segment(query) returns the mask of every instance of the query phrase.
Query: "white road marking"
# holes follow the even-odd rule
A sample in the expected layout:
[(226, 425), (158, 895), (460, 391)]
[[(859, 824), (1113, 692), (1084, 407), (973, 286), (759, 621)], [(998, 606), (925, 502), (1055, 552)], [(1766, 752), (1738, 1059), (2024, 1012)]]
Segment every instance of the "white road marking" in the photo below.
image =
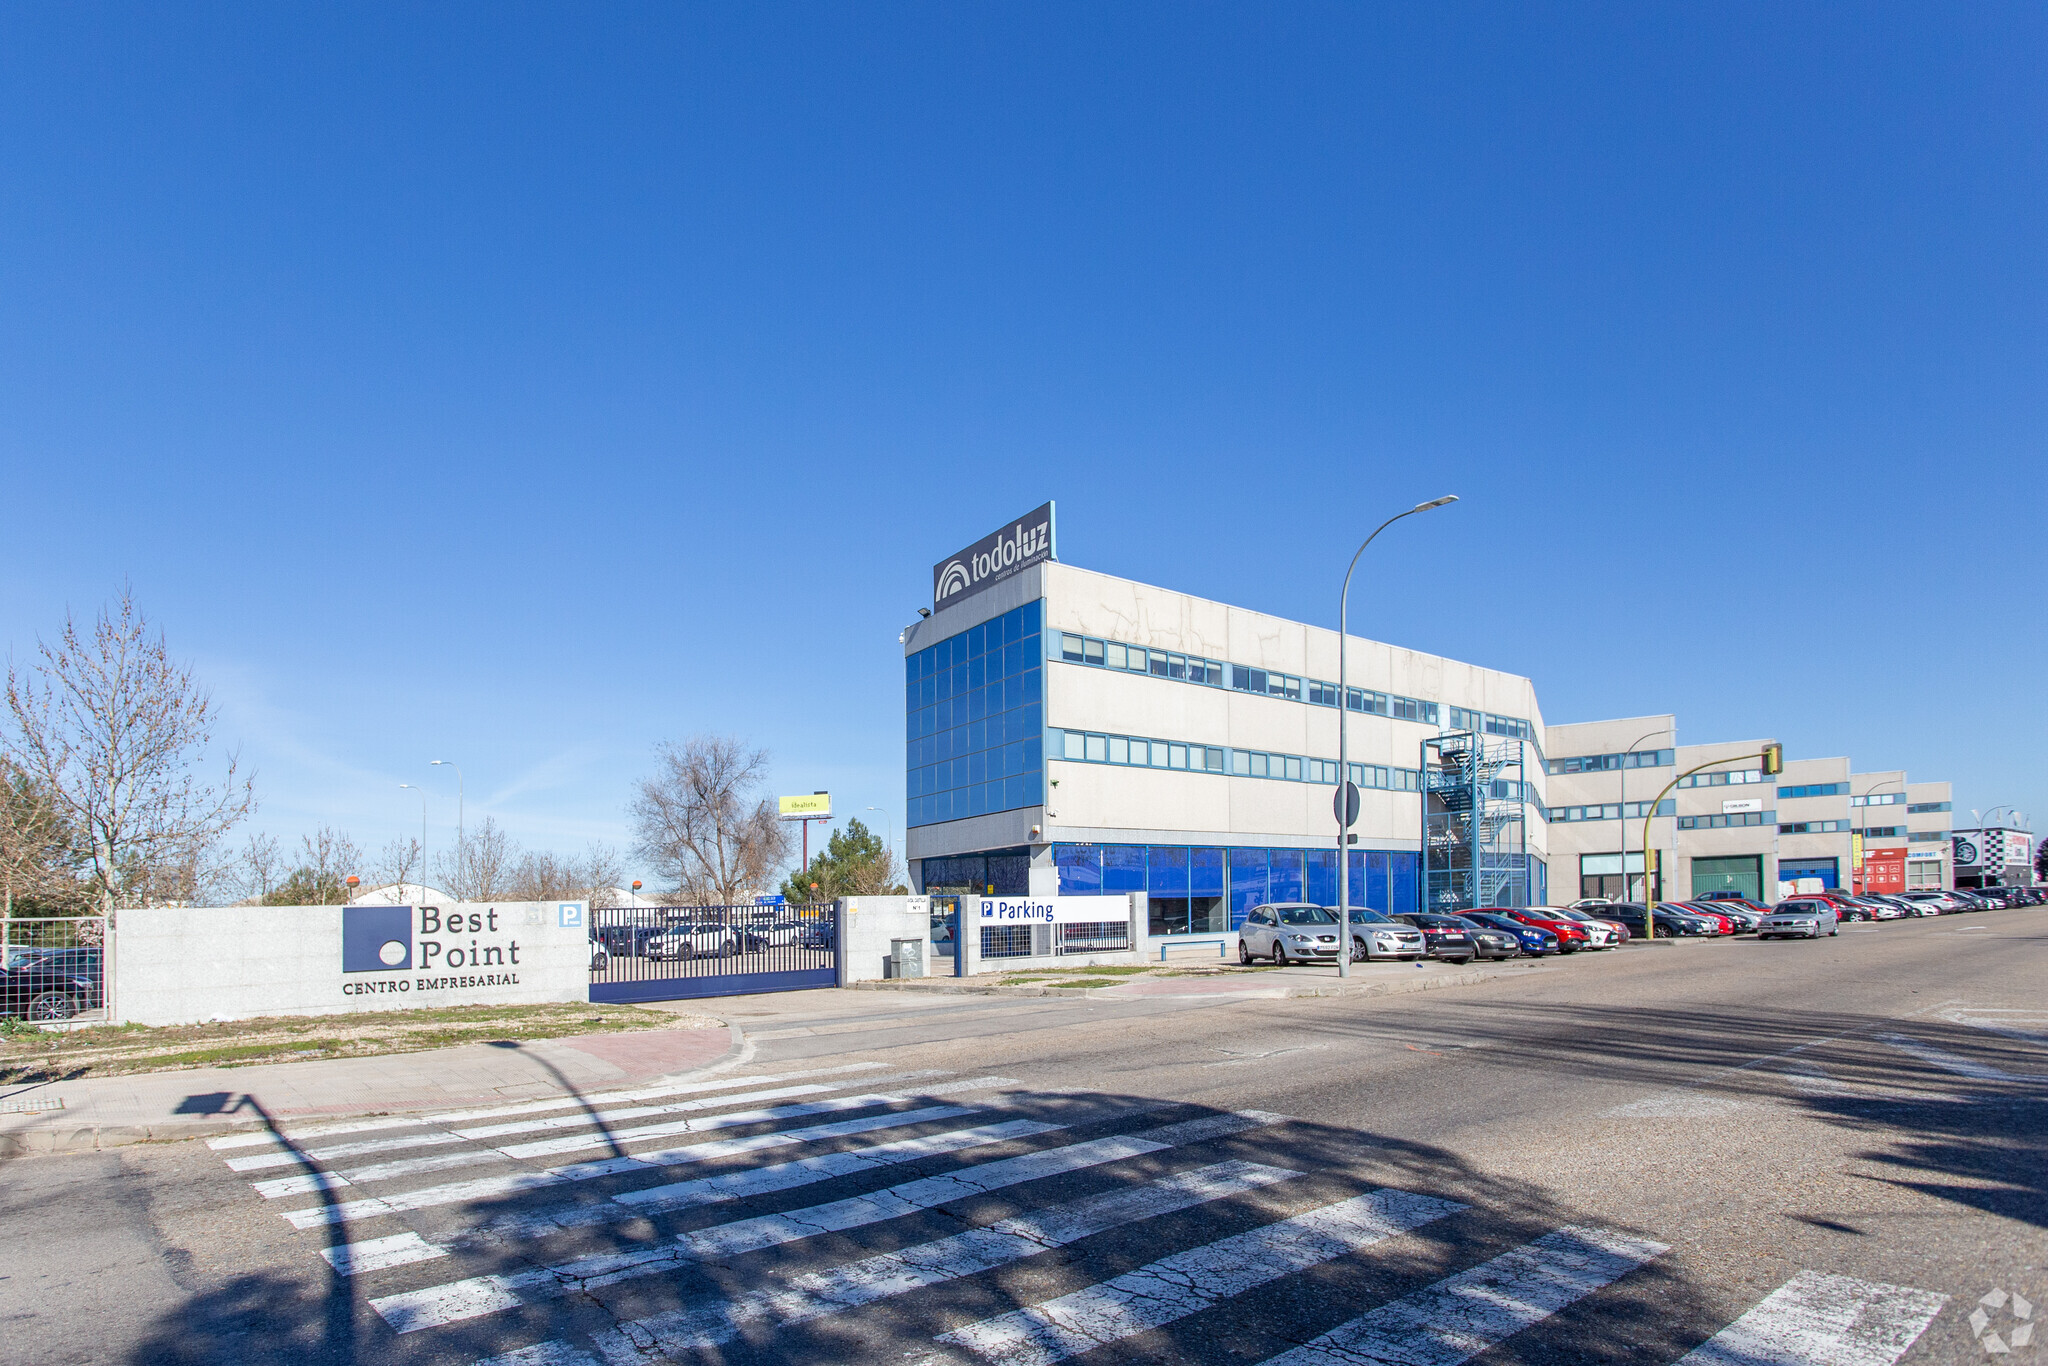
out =
[(597, 1360), (587, 1353), (573, 1348), (563, 1343), (550, 1341), (532, 1345), (479, 1361), (475, 1366), (599, 1366)]
[(1171, 1323), (1262, 1285), (1355, 1252), (1466, 1208), (1463, 1204), (1392, 1190), (1379, 1190), (1163, 1258), (1137, 1270), (1032, 1307), (989, 1318), (940, 1335), (936, 1341), (961, 1347), (1006, 1366), (1043, 1366)]
[(889, 1063), (865, 1062), (772, 1075), (675, 1083), (578, 1097), (571, 1095), (541, 1098), (488, 1107), (410, 1116), (389, 1116), (315, 1124), (287, 1126), (276, 1132), (268, 1130), (228, 1135), (207, 1140), (210, 1149), (221, 1150), (269, 1144), (282, 1139), (295, 1143), (318, 1137), (410, 1127), (441, 1126), (584, 1105), (600, 1105), (638, 1101), (675, 1095), (773, 1084), (814, 1077), (885, 1069)]
[(2048, 1076), (2037, 1074), (2017, 1074), (1976, 1062), (1900, 1035), (1879, 1035), (1881, 1041), (1898, 1050), (1941, 1069), (1977, 1080), (2035, 1082), (2048, 1080)]
[(1605, 1230), (1567, 1227), (1369, 1312), (1269, 1360), (1266, 1366), (1456, 1366), (1610, 1283), (1668, 1249), (1666, 1245)]
[(1241, 1112), (1168, 1125), (1145, 1136), (1107, 1137), (973, 1166), (859, 1196), (779, 1214), (755, 1217), (678, 1234), (674, 1245), (595, 1255), (509, 1275), (488, 1275), (372, 1299), (370, 1303), (396, 1332), (407, 1333), (479, 1316), (541, 1298), (592, 1290), (628, 1279), (666, 1272), (697, 1261), (736, 1255), (810, 1237), (872, 1225), (960, 1199), (1237, 1132), (1285, 1118), (1260, 1112)]
[[(378, 1197), (372, 1197), (284, 1212), (281, 1216), (296, 1228), (303, 1229), (404, 1211), (475, 1200), (499, 1198), (543, 1188), (625, 1172), (676, 1165), (852, 1133), (969, 1113), (961, 1107), (932, 1107), (792, 1130), (778, 1131), (541, 1170), (516, 1171)], [(724, 1116), (699, 1121), (695, 1127), (701, 1132), (737, 1124), (831, 1112), (876, 1103), (875, 1098), (853, 1097), (778, 1108), (777, 1113), (753, 1112), (746, 1117)]]
[(1947, 1295), (1804, 1270), (1684, 1358), (1676, 1366), (1891, 1366), (1910, 1348), (1946, 1304)]
[(337, 1273), (346, 1276), (447, 1256), (445, 1248), (427, 1244), (416, 1231), (322, 1250), (322, 1254)]
[(1136, 1187), (1091, 1196), (906, 1249), (792, 1277), (785, 1285), (765, 1286), (733, 1297), (624, 1323), (593, 1336), (601, 1352), (613, 1360), (635, 1360), (648, 1351), (670, 1354), (716, 1347), (732, 1340), (749, 1324), (768, 1322), (781, 1327), (825, 1317), (943, 1282), (977, 1274), (1120, 1227), (1300, 1176), (1300, 1172), (1233, 1160), (1185, 1172)]
[[(1065, 1126), (1029, 1120), (1018, 1120), (882, 1143), (858, 1149), (653, 1188), (655, 1193), (672, 1193), (675, 1198), (628, 1204), (627, 1199), (647, 1192), (629, 1192), (601, 1205), (577, 1204), (506, 1216), (450, 1240), (438, 1248), (437, 1255), (457, 1250), (541, 1237), (575, 1228), (597, 1227), (643, 1218), (658, 1210), (721, 1202), (771, 1190), (787, 1189), (853, 1172), (902, 1164), (929, 1156), (1056, 1131)], [(963, 1109), (924, 1113), (927, 1119), (972, 1113)], [(372, 1240), (367, 1244), (351, 1244), (346, 1247), (368, 1246), (385, 1240)]]

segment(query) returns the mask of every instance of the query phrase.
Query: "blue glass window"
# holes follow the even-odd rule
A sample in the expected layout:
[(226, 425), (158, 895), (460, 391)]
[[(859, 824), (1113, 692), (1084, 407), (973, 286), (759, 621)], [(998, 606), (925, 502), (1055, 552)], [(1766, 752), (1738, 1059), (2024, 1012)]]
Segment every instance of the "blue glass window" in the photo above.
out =
[(1146, 846), (1122, 845), (1103, 846), (1103, 890), (1105, 894), (1119, 894), (1146, 890), (1147, 867)]
[(921, 825), (1038, 804), (1043, 800), (1041, 603), (1033, 602), (951, 636), (906, 657), (906, 783), (909, 825)]
[(1267, 851), (1263, 848), (1233, 849), (1228, 851), (1230, 923), (1232, 929), (1240, 928), (1249, 909), (1270, 900), (1267, 895), (1268, 881)]
[(1269, 849), (1269, 900), (1276, 902), (1297, 902), (1305, 900), (1303, 853), (1300, 849)]

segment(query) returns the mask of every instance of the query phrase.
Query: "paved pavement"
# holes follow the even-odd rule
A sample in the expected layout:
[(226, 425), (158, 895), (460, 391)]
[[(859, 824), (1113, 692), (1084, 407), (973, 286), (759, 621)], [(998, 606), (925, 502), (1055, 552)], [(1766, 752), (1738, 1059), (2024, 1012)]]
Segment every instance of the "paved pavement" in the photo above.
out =
[(0, 1142), (0, 1157), (109, 1148), (129, 1143), (199, 1137), (245, 1129), (260, 1129), (273, 1120), (386, 1113), (555, 1096), (697, 1071), (736, 1055), (742, 1045), (734, 1030), (720, 1027), (599, 1034), (538, 1041), (506, 1041), (391, 1055), (180, 1071), (0, 1087)]
[(818, 991), (720, 1002), (747, 1041), (719, 1073), (397, 1117), (280, 1122), (266, 1132), (7, 1163), (0, 1187), (0, 1308), (12, 1356), (44, 1362), (380, 1362), (558, 1366), (651, 1361), (976, 1363), (1174, 1361), (1213, 1363), (1804, 1363), (1855, 1366), (1988, 1360), (1991, 1333), (2022, 1362), (2036, 1302), (2048, 1304), (2048, 913), (2019, 911), (1870, 927), (1822, 943), (1721, 942), (1678, 953), (1620, 953), (1460, 989), (1331, 999), (1035, 998)]

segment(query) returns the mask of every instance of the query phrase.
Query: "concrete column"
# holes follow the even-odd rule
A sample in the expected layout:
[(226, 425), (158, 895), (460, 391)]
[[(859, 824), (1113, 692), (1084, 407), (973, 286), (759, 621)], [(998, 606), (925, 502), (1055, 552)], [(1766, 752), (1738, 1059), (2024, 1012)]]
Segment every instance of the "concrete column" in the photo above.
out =
[(982, 896), (962, 895), (959, 899), (959, 928), (955, 948), (956, 976), (969, 977), (979, 973), (981, 965), (980, 942), (981, 908)]
[(847, 901), (843, 898), (835, 900), (833, 907), (833, 942), (835, 950), (835, 984), (843, 989), (851, 982), (851, 952), (849, 942), (849, 919)]
[(1133, 892), (1128, 894), (1128, 912), (1129, 918), (1128, 941), (1131, 948), (1142, 956), (1146, 948), (1146, 937), (1149, 927), (1149, 898), (1146, 892)]

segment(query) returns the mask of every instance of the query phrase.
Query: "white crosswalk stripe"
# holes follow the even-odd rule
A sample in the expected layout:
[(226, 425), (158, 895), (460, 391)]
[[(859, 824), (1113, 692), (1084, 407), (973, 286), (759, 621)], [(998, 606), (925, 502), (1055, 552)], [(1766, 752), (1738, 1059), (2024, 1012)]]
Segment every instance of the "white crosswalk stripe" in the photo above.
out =
[(1892, 1366), (1913, 1345), (1945, 1305), (1948, 1296), (1933, 1292), (1804, 1270), (1683, 1359), (1676, 1366)]
[(1601, 1288), (1668, 1249), (1664, 1244), (1600, 1229), (1567, 1227), (1359, 1316), (1301, 1346), (1269, 1359), (1265, 1366), (1456, 1366)]
[(217, 1151), (269, 1145), (282, 1141), (297, 1144), (314, 1138), (415, 1127), (465, 1124), (493, 1118), (580, 1107), (625, 1103), (670, 1096), (774, 1084), (840, 1074), (886, 1070), (888, 1063), (864, 1062), (782, 1073), (771, 1076), (730, 1077), (704, 1081), (661, 1083), (649, 1087), (579, 1096), (552, 1096), (485, 1107), (410, 1116), (385, 1116), (289, 1126), (232, 1134), (208, 1139), (208, 1147)]
[(1281, 1116), (1249, 1112), (1205, 1117), (1137, 1135), (1100, 1138), (985, 1163), (893, 1186), (876, 1192), (778, 1214), (758, 1216), (684, 1232), (670, 1244), (588, 1256), (519, 1273), (487, 1275), (371, 1299), (370, 1304), (399, 1333), (409, 1333), (509, 1309), (534, 1300), (593, 1290), (629, 1279), (665, 1273), (699, 1261), (737, 1255), (827, 1233), (865, 1227), (961, 1199), (1233, 1133), (1280, 1120)]
[[(576, 1228), (598, 1227), (643, 1218), (651, 1213), (739, 1199), (968, 1149), (1058, 1131), (1066, 1126), (1031, 1120), (1013, 1120), (874, 1144), (824, 1155), (623, 1193), (600, 1205), (578, 1204), (505, 1216), (444, 1244), (426, 1245), (405, 1260), (415, 1261), (479, 1247), (546, 1236)], [(331, 1250), (349, 1266), (368, 1270), (393, 1264), (382, 1251), (367, 1251), (359, 1258), (351, 1249), (379, 1249), (391, 1239), (376, 1239)], [(949, 1107), (898, 1113), (901, 1121), (915, 1122), (973, 1114), (971, 1110)]]
[(1005, 1366), (1042, 1366), (1171, 1323), (1263, 1285), (1399, 1235), (1466, 1208), (1456, 1202), (1382, 1189), (1160, 1259), (1138, 1270), (1030, 1308), (1001, 1315), (942, 1334), (937, 1341), (962, 1348)]
[(787, 1283), (744, 1293), (731, 1299), (632, 1321), (594, 1335), (606, 1358), (631, 1361), (650, 1349), (668, 1353), (720, 1347), (757, 1322), (787, 1327), (988, 1270), (1117, 1228), (1300, 1176), (1297, 1171), (1232, 1160), (1188, 1171), (1143, 1185), (1076, 1200), (896, 1252), (869, 1257), (840, 1267), (791, 1277)]
[[(972, 1112), (960, 1106), (932, 1106), (918, 1110), (900, 1110), (848, 1120), (688, 1145), (531, 1171), (501, 1171), (490, 1176), (381, 1196), (371, 1196), (286, 1211), (282, 1218), (296, 1229), (310, 1229), (447, 1204), (499, 1198), (656, 1167), (666, 1167), (840, 1137)], [(703, 1118), (690, 1125), (695, 1134), (749, 1124), (907, 1102), (907, 1096), (845, 1096), (837, 1099)], [(324, 1173), (318, 1178), (304, 1178), (329, 1190), (349, 1183), (341, 1173)]]

